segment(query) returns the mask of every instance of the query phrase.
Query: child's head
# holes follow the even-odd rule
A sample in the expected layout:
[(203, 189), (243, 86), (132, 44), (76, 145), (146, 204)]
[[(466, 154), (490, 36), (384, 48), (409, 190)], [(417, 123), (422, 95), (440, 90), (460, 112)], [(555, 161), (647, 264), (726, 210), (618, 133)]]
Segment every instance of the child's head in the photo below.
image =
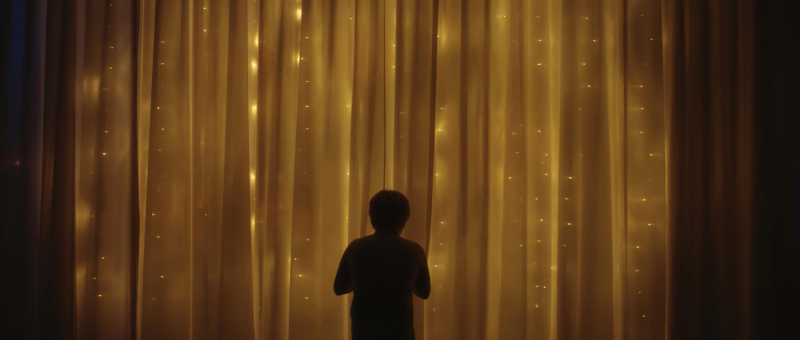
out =
[(382, 190), (374, 195), (370, 201), (369, 208), (369, 214), (372, 226), (377, 232), (397, 232), (403, 228), (410, 215), (409, 203), (406, 197), (400, 192), (391, 190)]

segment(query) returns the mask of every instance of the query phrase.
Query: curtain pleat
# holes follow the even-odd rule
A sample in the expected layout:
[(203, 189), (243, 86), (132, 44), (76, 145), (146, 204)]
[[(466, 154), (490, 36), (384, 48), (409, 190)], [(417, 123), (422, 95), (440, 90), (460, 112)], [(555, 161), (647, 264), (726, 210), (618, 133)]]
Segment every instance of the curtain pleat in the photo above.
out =
[(136, 220), (138, 212), (133, 204), (137, 199), (135, 188), (135, 138), (133, 132), (135, 101), (134, 83), (136, 68), (133, 13), (137, 9), (132, 1), (86, 1), (79, 36), (82, 40), (77, 53), (83, 58), (78, 65), (80, 86), (78, 100), (79, 118), (77, 125), (75, 179), (76, 190), (75, 219), (75, 295), (77, 318), (77, 338), (129, 338), (135, 331), (135, 302), (138, 249), (133, 248), (138, 238)]
[(667, 162), (667, 279), (666, 337), (670, 339), (749, 338), (751, 254), (753, 188), (754, 54), (754, 3), (750, 1), (663, 1), (664, 35), (671, 43), (664, 49), (664, 93), (666, 108)]

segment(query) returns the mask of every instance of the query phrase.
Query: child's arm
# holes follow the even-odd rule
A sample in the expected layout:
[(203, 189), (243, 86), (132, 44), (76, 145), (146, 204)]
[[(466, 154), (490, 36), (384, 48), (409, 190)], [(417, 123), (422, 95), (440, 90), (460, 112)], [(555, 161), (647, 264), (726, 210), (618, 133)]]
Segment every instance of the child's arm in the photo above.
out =
[(422, 262), (418, 271), (413, 290), (414, 294), (423, 299), (427, 299), (430, 295), (431, 287), (430, 277), (426, 255), (422, 247), (418, 245), (418, 250), (421, 254), (421, 260)]
[(334, 291), (336, 295), (343, 295), (349, 293), (353, 291), (353, 287), (351, 275), (349, 269), (349, 265), (347, 260), (347, 256), (349, 252), (349, 246), (345, 251), (340, 262), (334, 283)]

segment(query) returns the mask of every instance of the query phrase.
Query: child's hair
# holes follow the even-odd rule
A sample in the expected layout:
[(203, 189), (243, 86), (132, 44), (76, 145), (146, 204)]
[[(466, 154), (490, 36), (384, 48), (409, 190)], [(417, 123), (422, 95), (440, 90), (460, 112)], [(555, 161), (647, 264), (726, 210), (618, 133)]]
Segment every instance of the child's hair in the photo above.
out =
[(406, 197), (400, 192), (391, 190), (382, 190), (374, 195), (370, 201), (369, 208), (369, 216), (373, 227), (376, 231), (395, 232), (403, 228), (410, 215), (409, 203)]

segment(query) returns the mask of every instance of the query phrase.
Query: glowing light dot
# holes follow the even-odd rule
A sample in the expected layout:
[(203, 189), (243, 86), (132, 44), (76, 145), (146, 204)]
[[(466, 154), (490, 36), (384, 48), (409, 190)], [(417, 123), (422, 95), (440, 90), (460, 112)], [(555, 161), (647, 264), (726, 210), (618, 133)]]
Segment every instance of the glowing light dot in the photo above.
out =
[(647, 200), (646, 199), (642, 199), (643, 202)]
[(300, 277), (302, 277), (302, 274), (297, 275)]
[(311, 240), (307, 238), (306, 241), (310, 241)]
[(572, 179), (571, 175), (569, 178), (568, 176), (568, 179)]
[(160, 239), (160, 235), (157, 235), (157, 239)]
[(114, 49), (113, 45), (112, 47), (111, 45), (110, 49)]
[(295, 262), (297, 259), (298, 258), (294, 258)]
[(639, 249), (640, 247), (641, 246), (636, 246), (636, 249)]
[(521, 245), (520, 243), (520, 247), (523, 247), (522, 243)]
[(543, 65), (541, 63), (537, 63), (538, 67), (539, 66)]
[(101, 154), (104, 156), (106, 156), (106, 153), (104, 152)]
[(513, 178), (512, 177), (508, 177), (509, 180)]
[(438, 265), (434, 265), (434, 267), (438, 267)]
[(101, 257), (102, 260), (106, 259), (104, 258), (106, 257)]
[(162, 275), (159, 277), (163, 279), (165, 277)]
[(102, 297), (102, 294), (98, 294), (98, 297)]
[(160, 110), (160, 107), (157, 107), (157, 110)]
[(309, 299), (306, 295), (305, 299), (308, 300)]

